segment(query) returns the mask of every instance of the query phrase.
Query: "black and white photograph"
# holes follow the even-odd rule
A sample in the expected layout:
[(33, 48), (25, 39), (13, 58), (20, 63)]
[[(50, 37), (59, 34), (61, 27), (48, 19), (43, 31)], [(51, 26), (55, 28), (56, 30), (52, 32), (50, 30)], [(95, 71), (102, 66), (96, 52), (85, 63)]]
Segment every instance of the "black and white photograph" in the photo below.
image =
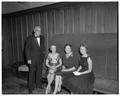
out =
[(17, 95), (19, 94), (26, 95), (24, 94), (41, 95), (65, 95), (72, 95), (76, 94), (80, 95), (93, 94), (99, 95), (97, 94), (119, 94), (119, 45), (118, 43), (119, 39), (119, 5), (119, 1), (53, 1), (55, 2), (49, 1), (2, 1), (1, 4), (2, 11), (1, 12), (1, 47), (2, 59), (1, 68), (2, 76), (1, 80), (2, 94), (5, 95), (13, 94)]

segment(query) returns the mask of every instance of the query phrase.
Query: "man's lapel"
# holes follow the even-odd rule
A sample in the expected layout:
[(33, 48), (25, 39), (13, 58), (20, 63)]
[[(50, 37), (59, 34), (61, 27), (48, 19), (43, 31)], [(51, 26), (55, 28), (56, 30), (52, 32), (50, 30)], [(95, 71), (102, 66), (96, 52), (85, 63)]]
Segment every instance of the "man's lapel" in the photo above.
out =
[(40, 46), (42, 42), (42, 36), (40, 34)]

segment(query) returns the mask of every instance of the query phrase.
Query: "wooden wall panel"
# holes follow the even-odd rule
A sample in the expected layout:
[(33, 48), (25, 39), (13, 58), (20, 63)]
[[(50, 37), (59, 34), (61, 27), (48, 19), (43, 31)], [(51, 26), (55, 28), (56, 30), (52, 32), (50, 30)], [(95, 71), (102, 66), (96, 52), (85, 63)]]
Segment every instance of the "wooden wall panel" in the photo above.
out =
[(49, 41), (51, 39), (53, 34), (54, 34), (56, 30), (54, 28), (54, 13), (55, 12), (52, 11), (48, 12), (47, 18), (48, 20), (48, 26), (49, 24), (48, 29), (47, 37)]
[(16, 21), (17, 25), (16, 23), (17, 27), (17, 28), (16, 32), (18, 37), (17, 38), (17, 42), (18, 44), (17, 43), (18, 49), (18, 55), (19, 61), (22, 61), (23, 59), (22, 60), (23, 56), (23, 50), (22, 45), (23, 47), (22, 39), (23, 35), (21, 33), (21, 17), (19, 17), (21, 16), (17, 17), (17, 23)]
[[(99, 8), (98, 6), (97, 11), (97, 32), (100, 33), (104, 33), (104, 21), (105, 17), (104, 19), (105, 13), (104, 12), (105, 8), (101, 7)], [(98, 26), (99, 26), (99, 27), (98, 28)]]
[(54, 22), (53, 20), (54, 24), (54, 26), (53, 24), (54, 28), (54, 33), (57, 34), (64, 34), (64, 10), (63, 10), (57, 9), (59, 10), (55, 10), (54, 13)]
[(91, 27), (92, 23), (91, 25), (92, 21), (91, 22), (92, 18), (91, 20), (92, 14), (91, 15), (92, 10), (91, 7), (87, 7), (85, 13), (86, 11), (85, 18), (85, 33), (91, 33), (92, 31), (91, 32), (92, 26)]
[(110, 32), (117, 33), (117, 26), (118, 28), (117, 22), (118, 20), (117, 19), (118, 15), (115, 14), (117, 14), (117, 10), (116, 7), (112, 6), (107, 6), (109, 7), (106, 7), (104, 12), (105, 12), (104, 18), (106, 19), (104, 19), (105, 21), (104, 25), (105, 23), (104, 27), (105, 25), (105, 32), (108, 33), (112, 33)]
[(28, 30), (27, 28), (28, 32), (28, 36), (31, 35), (34, 27), (33, 20), (33, 15), (28, 15), (28, 19), (27, 23), (28, 27), (27, 26)]
[(33, 20), (34, 24), (33, 22), (33, 26), (37, 26), (41, 23), (39, 23), (40, 21), (38, 12), (37, 14), (34, 14), (33, 17), (34, 17)]
[(41, 20), (40, 24), (41, 22), (42, 31), (42, 35), (46, 33), (47, 33), (47, 25), (46, 27), (47, 19), (47, 13), (45, 12), (41, 12), (40, 15)]
[(7, 21), (8, 19), (3, 17), (2, 20), (2, 68), (7, 68), (9, 64), (9, 60), (8, 62), (9, 58), (8, 51), (8, 40), (6, 39), (8, 39), (7, 35), (8, 36), (7, 34), (8, 30), (7, 31), (8, 25)]
[(27, 36), (29, 36), (28, 24), (28, 17), (27, 14), (25, 20), (26, 18), (26, 28)]
[(12, 27), (11, 25), (12, 29), (12, 33), (13, 39), (12, 37), (13, 42), (13, 46), (14, 54), (13, 52), (14, 56), (13, 59), (14, 59), (13, 63), (14, 62), (18, 61), (18, 49), (17, 36), (18, 38), (16, 31), (16, 27), (17, 29), (16, 24), (16, 18), (14, 17), (12, 17)]
[(91, 26), (92, 27), (91, 30), (92, 33), (96, 33), (97, 31), (97, 25), (98, 27), (97, 22), (97, 15), (98, 17), (97, 13), (98, 9), (97, 11), (97, 7), (93, 6), (95, 7), (92, 7), (91, 11), (92, 9), (91, 14), (92, 16), (91, 17), (92, 21)]
[(14, 35), (13, 30), (13, 22), (12, 17), (10, 17), (11, 19), (10, 18), (11, 22), (10, 24), (11, 30), (8, 30), (11, 32), (11, 36), (12, 48), (11, 46), (12, 50), (11, 49), (12, 53), (11, 56), (13, 61), (9, 63), (13, 64), (15, 61), (15, 56), (14, 52), (15, 54), (14, 45), (14, 41), (13, 40), (14, 36), (13, 33)]
[(45, 42), (46, 50), (47, 52), (48, 46), (48, 20), (47, 16), (48, 18), (48, 13), (46, 12), (41, 12), (40, 15), (41, 20), (40, 18), (41, 22), (41, 24), (40, 27), (41, 25), (42, 34), (45, 38)]
[(12, 35), (10, 29), (11, 31), (11, 25), (10, 27), (11, 21), (11, 19), (8, 19), (8, 23), (7, 27), (8, 25), (7, 32), (7, 38), (6, 36), (7, 40), (8, 48), (7, 46), (8, 50), (8, 56), (9, 60), (8, 58), (8, 64), (11, 66), (13, 62), (13, 55), (12, 42)]
[(85, 33), (85, 16), (86, 12), (85, 14), (85, 8), (84, 7), (80, 7), (80, 15), (79, 13), (80, 17), (80, 22), (79, 20), (80, 24), (80, 28), (79, 26), (80, 29), (79, 29), (81, 33)]
[(21, 19), (21, 29), (23, 41), (23, 45), (24, 47), (24, 43), (26, 39), (27, 35), (27, 29), (26, 16), (22, 16)]
[(22, 51), (24, 48), (24, 44), (23, 35), (22, 22), (22, 16), (20, 16), (20, 31), (21, 39), (21, 43)]
[[(64, 33), (67, 34), (75, 32), (73, 30), (73, 24), (74, 26), (73, 19), (73, 9), (69, 8), (66, 8), (64, 11)], [(75, 23), (76, 23), (76, 22), (75, 21)], [(76, 32), (77, 34), (77, 31)]]
[(75, 32), (73, 30), (74, 21), (73, 20), (73, 9), (72, 8), (68, 8), (67, 10), (66, 19), (67, 23), (66, 32), (71, 33)]
[[(7, 38), (5, 42), (7, 47), (6, 48), (12, 53), (8, 53), (11, 54), (7, 57), (12, 57), (10, 60), (11, 63), (18, 61), (23, 59), (22, 54), (23, 49), (24, 47), (24, 43), (27, 37), (28, 36), (32, 33), (34, 26), (39, 25), (41, 26), (42, 32), (46, 39), (46, 51), (48, 48), (49, 42), (55, 34), (76, 34), (81, 33), (79, 34), (84, 34), (111, 33), (118, 33), (118, 7), (117, 3), (79, 3), (81, 2), (77, 3), (77, 2), (72, 5), (72, 2), (69, 7), (69, 3), (64, 3), (63, 5), (52, 7), (49, 6), (45, 8), (45, 7), (37, 11), (34, 11), (35, 9), (32, 11), (29, 10), (27, 14), (27, 11), (26, 11), (20, 14), (14, 13), (16, 14), (9, 14), (3, 18), (7, 19), (5, 21), (4, 19), (5, 24), (3, 25), (4, 31), (5, 32), (6, 32), (3, 37), (5, 37)], [(8, 33), (9, 31), (9, 35), (7, 35)], [(55, 5), (50, 5), (53, 6)], [(6, 25), (7, 23), (7, 27)]]

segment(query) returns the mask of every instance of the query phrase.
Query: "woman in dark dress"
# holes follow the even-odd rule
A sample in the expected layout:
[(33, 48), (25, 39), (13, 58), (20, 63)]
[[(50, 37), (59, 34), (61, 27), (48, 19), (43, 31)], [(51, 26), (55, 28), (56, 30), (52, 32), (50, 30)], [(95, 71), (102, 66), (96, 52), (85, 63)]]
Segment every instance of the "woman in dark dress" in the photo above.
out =
[(65, 50), (65, 55), (63, 55), (62, 60), (62, 68), (61, 72), (56, 73), (56, 75), (61, 75), (62, 77), (62, 85), (66, 87), (68, 89), (70, 89), (70, 86), (69, 79), (74, 77), (74, 76), (73, 72), (76, 71), (76, 70), (78, 66), (78, 58), (72, 51), (71, 45), (70, 44), (66, 44), (64, 48)]
[(80, 57), (80, 61), (79, 64), (80, 64), (77, 70), (78, 71), (73, 72), (74, 74), (74, 78), (71, 78), (69, 82), (70, 82), (71, 86), (70, 85), (71, 89), (69, 90), (71, 90), (73, 94), (92, 94), (93, 92), (94, 79), (94, 75), (92, 69), (92, 62), (91, 58), (87, 53), (87, 46), (85, 45), (81, 45), (80, 48), (80, 55), (81, 53)]

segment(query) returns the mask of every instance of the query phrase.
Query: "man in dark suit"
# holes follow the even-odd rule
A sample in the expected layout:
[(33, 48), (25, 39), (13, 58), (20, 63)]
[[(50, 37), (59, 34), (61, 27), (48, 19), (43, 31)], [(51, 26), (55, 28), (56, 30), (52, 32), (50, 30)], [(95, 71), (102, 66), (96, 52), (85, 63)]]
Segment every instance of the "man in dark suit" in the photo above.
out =
[(28, 85), (29, 93), (32, 93), (32, 90), (36, 87), (37, 89), (41, 89), (42, 87), (42, 69), (45, 53), (45, 40), (43, 36), (41, 34), (41, 30), (40, 26), (35, 26), (34, 31), (34, 33), (30, 36), (27, 38), (25, 45), (25, 53), (27, 61), (27, 62), (29, 65), (29, 76)]

